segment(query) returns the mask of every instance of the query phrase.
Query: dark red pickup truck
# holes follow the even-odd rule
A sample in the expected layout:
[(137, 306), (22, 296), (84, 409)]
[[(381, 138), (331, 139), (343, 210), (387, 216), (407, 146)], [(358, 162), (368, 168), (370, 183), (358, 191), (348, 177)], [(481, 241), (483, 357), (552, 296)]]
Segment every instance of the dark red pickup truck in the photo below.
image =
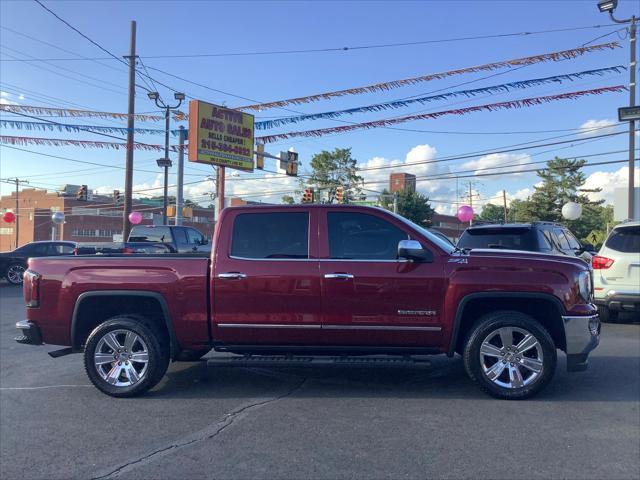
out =
[(51, 356), (83, 351), (86, 370), (95, 387), (110, 395), (120, 397), (137, 395), (154, 386), (162, 378), (171, 360), (197, 360), (211, 350), (241, 354), (240, 359), (302, 359), (355, 363), (384, 358), (402, 361), (421, 354), (462, 354), (468, 375), (490, 394), (502, 398), (526, 398), (541, 390), (555, 374), (557, 348), (566, 352), (569, 371), (586, 370), (588, 353), (599, 343), (600, 324), (592, 298), (591, 272), (583, 260), (528, 252), (484, 250), (462, 251), (407, 220), (382, 209), (353, 206), (255, 206), (224, 209), (216, 228), (211, 259), (180, 256), (97, 256), (31, 259), (23, 282), (28, 319), (17, 324), (20, 343), (68, 345)]

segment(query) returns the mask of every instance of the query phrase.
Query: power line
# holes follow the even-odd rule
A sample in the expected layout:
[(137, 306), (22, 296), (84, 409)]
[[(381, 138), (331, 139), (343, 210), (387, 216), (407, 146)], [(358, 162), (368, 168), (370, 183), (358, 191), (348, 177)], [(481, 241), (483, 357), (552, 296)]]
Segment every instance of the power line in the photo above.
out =
[[(145, 55), (145, 59), (168, 59), (191, 58), (224, 57), (278, 55), (316, 53), (342, 52), (386, 48), (406, 47), (423, 45), (483, 40), (487, 39), (521, 37), (553, 33), (559, 33), (604, 28), (620, 27), (616, 24), (603, 24), (597, 25), (551, 29), (536, 31), (527, 31), (460, 37), (380, 44), (376, 44), (336, 47), (330, 47), (306, 49), (274, 50), (260, 51), (185, 54)], [(105, 60), (120, 59), (85, 35), (42, 4), (39, 0), (34, 0), (58, 19), (109, 55), (109, 57), (82, 58), (59, 58), (35, 59), (30, 61), (68, 61), (91, 60)], [(607, 36), (613, 32), (601, 36)]]

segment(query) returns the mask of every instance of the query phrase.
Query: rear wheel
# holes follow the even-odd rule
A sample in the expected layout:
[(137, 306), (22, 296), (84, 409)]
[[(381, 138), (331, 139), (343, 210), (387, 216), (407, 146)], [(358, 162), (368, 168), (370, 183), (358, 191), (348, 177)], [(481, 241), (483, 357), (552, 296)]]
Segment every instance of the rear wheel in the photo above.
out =
[(609, 308), (603, 305), (597, 305), (600, 321), (607, 323), (617, 323), (619, 320), (619, 312), (610, 310)]
[(23, 276), (26, 269), (24, 265), (19, 263), (13, 263), (8, 266), (6, 274), (6, 278), (9, 283), (13, 285), (21, 285), (23, 282)]
[(113, 318), (96, 327), (88, 338), (84, 355), (85, 370), (93, 384), (104, 393), (116, 397), (132, 397), (143, 393), (155, 386), (163, 377), (167, 369), (169, 361), (169, 350), (167, 342), (157, 328), (143, 319), (123, 316)]
[(483, 390), (495, 397), (506, 399), (522, 399), (531, 397), (543, 389), (551, 379), (555, 371), (557, 360), (556, 347), (547, 330), (532, 318), (522, 313), (513, 311), (503, 311), (488, 314), (479, 319), (470, 331), (466, 341), (463, 355), (465, 367), (468, 374)]

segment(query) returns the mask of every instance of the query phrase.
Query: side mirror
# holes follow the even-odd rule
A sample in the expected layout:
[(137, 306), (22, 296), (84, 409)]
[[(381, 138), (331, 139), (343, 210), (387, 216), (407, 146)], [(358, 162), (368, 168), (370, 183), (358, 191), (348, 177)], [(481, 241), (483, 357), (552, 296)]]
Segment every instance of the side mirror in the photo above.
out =
[(413, 240), (401, 240), (398, 245), (398, 257), (424, 263), (429, 263), (433, 262), (433, 255), (431, 251), (423, 248), (419, 241)]
[(203, 237), (200, 243), (202, 245), (207, 245), (209, 243), (208, 239)]

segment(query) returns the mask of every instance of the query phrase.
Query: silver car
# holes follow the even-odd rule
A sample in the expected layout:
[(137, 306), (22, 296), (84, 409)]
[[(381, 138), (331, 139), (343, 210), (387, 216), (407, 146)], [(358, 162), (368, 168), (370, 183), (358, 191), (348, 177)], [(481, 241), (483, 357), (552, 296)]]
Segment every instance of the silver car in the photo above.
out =
[(620, 311), (636, 312), (636, 316), (640, 316), (640, 221), (631, 221), (620, 224), (613, 228), (597, 255), (593, 257), (592, 262), (594, 278), (594, 298), (599, 310), (601, 321), (617, 322)]

